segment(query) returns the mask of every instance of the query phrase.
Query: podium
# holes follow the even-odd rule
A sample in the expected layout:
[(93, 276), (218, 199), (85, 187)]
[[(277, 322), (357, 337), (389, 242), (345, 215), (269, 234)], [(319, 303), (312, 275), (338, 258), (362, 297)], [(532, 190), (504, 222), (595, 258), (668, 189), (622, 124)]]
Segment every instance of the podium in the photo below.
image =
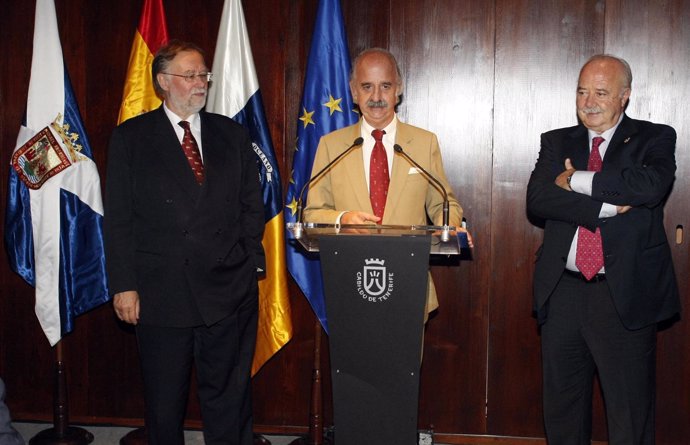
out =
[(417, 422), (419, 379), (430, 254), (456, 255), (468, 244), (464, 233), (448, 236), (443, 229), (453, 231), (453, 227), (426, 226), (337, 225), (289, 223), (288, 228), (306, 251), (320, 252), (325, 295), (325, 303), (328, 322), (334, 409), (335, 441), (338, 445), (386, 444), (412, 445), (417, 443)]

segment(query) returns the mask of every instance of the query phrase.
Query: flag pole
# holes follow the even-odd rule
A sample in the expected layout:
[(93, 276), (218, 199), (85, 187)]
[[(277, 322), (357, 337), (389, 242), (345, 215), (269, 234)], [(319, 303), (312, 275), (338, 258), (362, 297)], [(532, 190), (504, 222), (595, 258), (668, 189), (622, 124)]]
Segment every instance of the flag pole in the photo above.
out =
[(94, 438), (93, 434), (83, 428), (77, 427), (69, 426), (68, 391), (67, 387), (66, 370), (64, 359), (63, 341), (59, 340), (54, 348), (55, 355), (54, 380), (53, 411), (54, 415), (53, 422), (53, 427), (40, 432), (30, 440), (29, 445), (77, 445), (88, 444), (92, 442)]
[(314, 326), (314, 339), (313, 362), (309, 424), (309, 431), (308, 436), (296, 439), (289, 444), (292, 445), (331, 445), (331, 441), (326, 437), (324, 437), (323, 416), (323, 397), (321, 367), (321, 348), (323, 327), (317, 317)]

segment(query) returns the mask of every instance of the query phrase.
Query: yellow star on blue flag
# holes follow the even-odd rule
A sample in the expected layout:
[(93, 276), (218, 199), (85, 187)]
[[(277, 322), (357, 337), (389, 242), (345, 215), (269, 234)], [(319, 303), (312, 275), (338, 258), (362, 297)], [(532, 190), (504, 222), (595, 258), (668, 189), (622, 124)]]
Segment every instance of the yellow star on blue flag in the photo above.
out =
[(334, 99), (332, 95), (329, 94), (329, 101), (323, 104), (322, 105), (330, 109), (330, 115), (332, 116), (335, 111), (343, 112), (342, 111), (340, 107), (340, 103), (342, 100), (342, 98), (336, 99)]
[(298, 119), (303, 122), (305, 130), (309, 124), (315, 125), (315, 123), (312, 119), (314, 112), (315, 111), (309, 112), (305, 109), (307, 108), (303, 108), (303, 115)]
[(297, 202), (294, 196), (289, 204), (286, 204), (286, 207), (291, 210), (292, 216), (293, 216), (296, 214), (297, 210)]

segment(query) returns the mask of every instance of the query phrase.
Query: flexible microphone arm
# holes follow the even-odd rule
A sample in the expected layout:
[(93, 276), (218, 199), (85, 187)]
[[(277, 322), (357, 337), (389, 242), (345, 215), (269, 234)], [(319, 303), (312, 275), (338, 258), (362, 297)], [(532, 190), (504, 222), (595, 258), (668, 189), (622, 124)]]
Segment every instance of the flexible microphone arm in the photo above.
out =
[(442, 183), (407, 154), (405, 153), (403, 149), (399, 144), (394, 144), (394, 150), (396, 153), (401, 155), (418, 169), (431, 181), (437, 186), (436, 188), (443, 194), (443, 207), (442, 211), (443, 223), (444, 228), (441, 236), (441, 240), (446, 243), (449, 239), (449, 203), (448, 194)]
[(318, 179), (335, 164), (341, 159), (354, 149), (354, 148), (363, 144), (363, 138), (358, 136), (349, 147), (330, 162), (323, 168), (317, 173), (313, 176), (305, 183), (300, 192), (299, 198), (297, 202), (297, 216), (296, 220), (298, 224), (302, 225), (303, 201), (303, 196), (307, 187)]

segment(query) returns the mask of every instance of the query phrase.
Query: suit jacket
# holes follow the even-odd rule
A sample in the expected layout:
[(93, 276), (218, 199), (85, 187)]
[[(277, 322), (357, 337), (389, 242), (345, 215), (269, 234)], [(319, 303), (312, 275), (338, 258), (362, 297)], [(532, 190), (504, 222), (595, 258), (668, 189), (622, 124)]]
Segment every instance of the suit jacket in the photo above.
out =
[[(373, 213), (365, 176), (361, 150), (355, 149), (332, 168), (329, 173), (310, 186), (304, 217), (307, 222), (334, 223), (342, 211), (361, 211)], [(427, 225), (427, 213), (433, 223), (438, 225), (442, 223), (443, 196), (417, 169), (401, 156), (394, 156), (388, 193), (382, 224), (417, 225)], [(396, 143), (400, 145), (406, 153), (439, 180), (447, 190), (450, 203), (450, 225), (460, 226), (462, 218), (462, 209), (455, 198), (444, 171), (437, 138), (433, 133), (398, 121), (396, 136)], [(333, 132), (321, 138), (314, 160), (312, 174), (318, 172), (329, 162), (350, 146), (354, 140), (361, 136), (361, 123), (350, 126)]]
[(231, 314), (246, 298), (255, 298), (256, 268), (266, 268), (261, 242), (264, 226), (264, 210), (255, 155), (246, 131), (238, 124), (223, 115), (200, 112), (205, 182), (200, 187), (196, 182), (170, 121), (162, 107), (156, 110), (128, 120), (115, 129), (110, 141), (107, 171), (104, 232), (105, 236), (107, 269), (111, 294), (135, 289), (140, 295), (140, 323), (160, 326), (187, 327), (203, 323), (210, 325)]
[[(306, 222), (334, 223), (341, 211), (362, 211), (373, 214), (366, 180), (361, 150), (355, 149), (336, 164), (329, 172), (310, 186), (304, 216)], [(435, 225), (442, 224), (443, 195), (416, 168), (401, 156), (397, 155), (393, 159), (390, 182), (382, 224), (409, 225), (426, 225), (428, 216)], [(462, 209), (454, 196), (445, 174), (437, 138), (434, 133), (397, 121), (396, 141), (408, 155), (428, 171), (444, 185), (450, 202), (450, 224), (459, 227), (462, 220)], [(333, 132), (321, 138), (314, 160), (312, 174), (317, 173), (329, 162), (350, 146), (355, 139), (361, 136), (361, 122)], [(438, 305), (433, 282), (429, 280), (427, 311), (435, 309)]]
[[(527, 193), (527, 210), (531, 215), (544, 220), (544, 241), (538, 251), (534, 276), (534, 303), (539, 321), (544, 321), (548, 311), (548, 300), (563, 273), (571, 244), (578, 226), (583, 226), (593, 231), (597, 228), (601, 229), (606, 276), (615, 306), (624, 325), (630, 329), (637, 329), (670, 318), (680, 310), (680, 304), (676, 280), (663, 221), (663, 207), (674, 180), (676, 133), (670, 126), (632, 119), (624, 115), (610, 142), (604, 157), (602, 171), (594, 175), (591, 196), (565, 190), (555, 185), (554, 180), (564, 169), (564, 159), (570, 158), (576, 170), (586, 170), (589, 156), (589, 131), (582, 125), (552, 131), (542, 134), (539, 158), (529, 181)], [(633, 209), (610, 218), (599, 218), (599, 212), (604, 202), (616, 205), (631, 205)]]

